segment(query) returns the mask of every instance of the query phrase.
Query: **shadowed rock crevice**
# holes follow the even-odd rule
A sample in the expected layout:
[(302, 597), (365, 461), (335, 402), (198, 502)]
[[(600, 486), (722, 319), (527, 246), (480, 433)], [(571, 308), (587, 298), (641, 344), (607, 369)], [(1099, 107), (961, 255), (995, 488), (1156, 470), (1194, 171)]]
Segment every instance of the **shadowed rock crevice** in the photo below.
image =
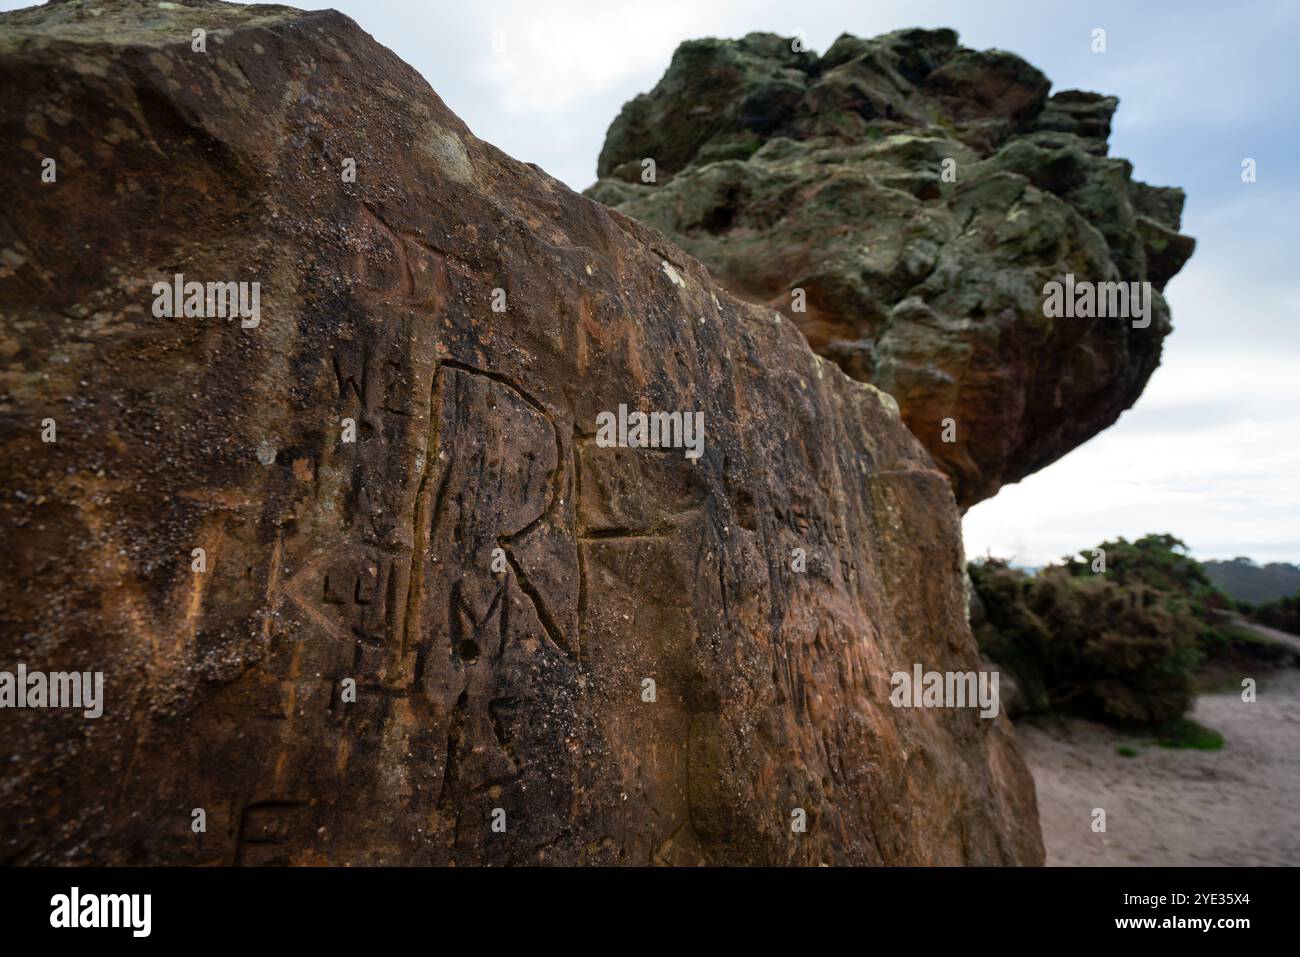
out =
[[(1162, 289), (1192, 253), (1194, 240), (1179, 234), (1183, 192), (1133, 181), (1129, 162), (1106, 155), (1116, 98), (1073, 90), (1051, 94), (1043, 73), (1010, 52), (963, 49), (954, 31), (912, 29), (866, 40), (843, 34), (821, 58), (771, 34), (683, 43), (657, 87), (627, 103), (608, 131), (591, 196), (671, 235), (735, 295), (781, 311), (798, 324), (815, 351), (897, 398), (905, 421), (950, 478), (963, 509), (1045, 466), (1113, 423), (1137, 399), (1160, 359), (1162, 341), (1172, 328)], [(1043, 287), (1068, 275), (1091, 282), (1152, 282), (1151, 325), (1139, 329), (1118, 318), (1046, 318)], [(654, 161), (655, 182), (644, 181), (647, 159)]]

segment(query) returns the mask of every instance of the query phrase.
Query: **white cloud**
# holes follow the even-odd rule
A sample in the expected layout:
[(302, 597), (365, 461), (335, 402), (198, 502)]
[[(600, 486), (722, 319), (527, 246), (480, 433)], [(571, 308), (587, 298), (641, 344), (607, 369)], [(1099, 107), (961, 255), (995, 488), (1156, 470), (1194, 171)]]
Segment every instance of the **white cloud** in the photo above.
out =
[[(963, 522), (967, 551), (972, 558), (990, 552), (1026, 564), (1041, 564), (1122, 534), (1130, 540), (1148, 532), (1169, 532), (1185, 540), (1199, 558), (1247, 555), (1262, 560), (1296, 560), (1300, 553), (1300, 381), (1295, 362), (1270, 354), (1238, 353), (1217, 356), (1194, 356), (1157, 373), (1138, 407), (1115, 426), (1055, 464), (1017, 484), (1004, 487), (995, 498), (971, 509)], [(1199, 412), (1181, 424), (1165, 425), (1169, 412), (1196, 405), (1206, 397), (1226, 404), (1219, 416)]]
[(476, 73), (493, 94), (502, 110), (512, 115), (536, 112), (557, 113), (584, 99), (602, 94), (628, 77), (646, 75), (657, 78), (684, 37), (704, 35), (726, 18), (727, 5), (714, 5), (706, 12), (700, 4), (678, 0), (650, 3), (639, 0), (613, 0), (598, 4), (569, 1), (543, 4), (521, 2), (506, 4), (483, 16), (485, 53)]

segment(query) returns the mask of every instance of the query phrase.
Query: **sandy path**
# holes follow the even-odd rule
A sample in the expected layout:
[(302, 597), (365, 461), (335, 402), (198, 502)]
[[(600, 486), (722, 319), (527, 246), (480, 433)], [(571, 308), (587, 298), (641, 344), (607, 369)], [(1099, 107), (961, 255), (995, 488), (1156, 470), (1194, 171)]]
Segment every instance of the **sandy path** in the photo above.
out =
[(1238, 616), (1229, 619), (1232, 624), (1252, 630), (1267, 638), (1285, 645), (1300, 653), (1300, 636), (1294, 635), (1253, 622), (1248, 621)]
[[(1036, 727), (1022, 721), (1016, 729), (1035, 779), (1049, 865), (1300, 865), (1300, 671), (1289, 668), (1260, 677), (1256, 703), (1242, 703), (1239, 693), (1201, 695), (1191, 717), (1223, 734), (1226, 743), (1220, 751), (1169, 750), (1090, 722), (1072, 719), (1062, 728)], [(1107, 833), (1091, 831), (1092, 808), (1105, 808)], [(1115, 749), (1125, 743), (1139, 751), (1139, 757), (1125, 759)]]

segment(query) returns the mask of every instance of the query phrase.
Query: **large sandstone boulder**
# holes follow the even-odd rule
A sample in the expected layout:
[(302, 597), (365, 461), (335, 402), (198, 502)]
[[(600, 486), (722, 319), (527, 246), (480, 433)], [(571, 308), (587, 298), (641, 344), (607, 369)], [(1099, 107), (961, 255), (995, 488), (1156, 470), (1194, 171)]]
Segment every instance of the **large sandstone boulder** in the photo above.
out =
[[(0, 669), (103, 671), (103, 717), (68, 708), (0, 710), (0, 859), (12, 863), (738, 863), (1041, 864), (1033, 786), (1005, 718), (982, 720), (973, 709), (896, 709), (888, 703), (892, 670), (979, 668), (965, 613), (958, 514), (947, 480), (900, 421), (893, 400), (815, 355), (794, 326), (771, 310), (734, 300), (673, 242), (477, 140), (412, 70), (339, 13), (213, 3), (164, 4), (100, 0), (93, 11), (73, 2), (0, 15), (0, 346), (2, 381)], [(703, 413), (704, 449), (608, 447), (597, 420), (617, 408)], [(260, 283), (260, 320), (156, 316), (155, 303), (178, 272), (188, 281)], [(206, 53), (193, 50), (192, 29), (206, 30)]]
[[(817, 353), (896, 397), (906, 422), (950, 477), (963, 509), (1048, 464), (1105, 428), (1135, 402), (1159, 361), (1162, 341), (1171, 329), (1168, 307), (1159, 292), (1192, 253), (1193, 240), (1178, 233), (1184, 193), (1133, 182), (1129, 162), (1105, 155), (1116, 99), (1072, 90), (1050, 96), (1048, 79), (1010, 52), (963, 49), (952, 30), (907, 30), (869, 40), (843, 35), (819, 58), (772, 34), (684, 43), (655, 89), (630, 101), (610, 128), (599, 162), (600, 181), (587, 193), (669, 234), (739, 297), (782, 311), (797, 323)], [(1146, 329), (1118, 319), (1045, 318), (1043, 288), (1069, 274), (1088, 282), (1151, 281), (1154, 306)]]

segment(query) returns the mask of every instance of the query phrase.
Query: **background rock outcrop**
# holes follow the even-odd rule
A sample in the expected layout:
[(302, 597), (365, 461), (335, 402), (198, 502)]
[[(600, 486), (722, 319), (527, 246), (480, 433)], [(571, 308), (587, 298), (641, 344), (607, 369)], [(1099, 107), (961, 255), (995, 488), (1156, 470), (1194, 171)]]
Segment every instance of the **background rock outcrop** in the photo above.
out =
[[(94, 12), (64, 3), (0, 15), (0, 341), (0, 578), (0, 669), (104, 671), (107, 697), (99, 720), (69, 709), (0, 710), (0, 859), (7, 863), (744, 863), (1041, 864), (1033, 785), (1004, 718), (982, 721), (973, 710), (897, 710), (888, 703), (891, 670), (979, 668), (965, 613), (958, 513), (949, 487), (881, 392), (843, 376), (776, 313), (732, 298), (671, 241), (477, 140), (415, 73), (341, 14), (272, 7), (101, 1)], [(704, 412), (704, 453), (600, 446), (595, 418), (625, 403), (634, 409)], [(261, 320), (155, 316), (154, 282), (259, 281)], [(57, 158), (57, 181), (42, 182), (43, 157)], [(807, 812), (807, 832), (791, 832), (794, 809)], [(192, 49), (192, 29), (206, 29), (206, 53)], [(806, 550), (807, 571), (791, 570), (794, 549)]]
[[(1159, 361), (1162, 341), (1171, 329), (1168, 306), (1158, 292), (1190, 256), (1194, 241), (1179, 234), (1183, 192), (1136, 182), (1128, 161), (1106, 156), (1115, 98), (1071, 90), (1049, 95), (1049, 80), (1011, 52), (963, 49), (953, 31), (914, 29), (866, 40), (843, 34), (821, 58), (771, 34), (683, 43), (657, 87), (629, 102), (609, 128), (590, 195), (664, 231), (708, 266), (715, 279), (742, 298), (780, 310), (796, 322), (817, 352), (896, 397), (906, 422), (950, 477), (963, 509), (1050, 463), (1105, 428), (1134, 403)], [(1118, 319), (1044, 318), (1043, 285), (1069, 274), (1086, 281), (1151, 281), (1155, 293), (1152, 323), (1142, 330)], [(795, 289), (804, 290), (806, 312), (795, 307)], [(957, 431), (944, 441), (944, 420), (951, 418)]]

